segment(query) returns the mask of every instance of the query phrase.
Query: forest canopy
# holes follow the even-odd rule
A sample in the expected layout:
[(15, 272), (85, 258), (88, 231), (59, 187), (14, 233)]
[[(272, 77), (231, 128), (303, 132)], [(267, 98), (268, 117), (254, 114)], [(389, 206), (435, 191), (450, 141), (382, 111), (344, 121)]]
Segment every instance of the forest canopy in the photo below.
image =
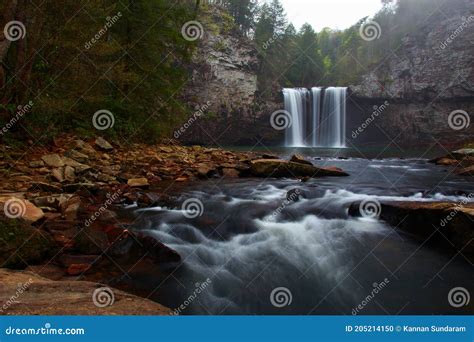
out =
[[(98, 110), (107, 110), (114, 113), (115, 126), (105, 134), (119, 136), (128, 141), (153, 141), (170, 136), (174, 128), (189, 114), (190, 110), (179, 96), (192, 73), (189, 62), (198, 43), (185, 40), (182, 35), (183, 23), (206, 16), (211, 6), (217, 6), (226, 12), (232, 22), (234, 33), (243, 39), (251, 40), (257, 49), (260, 62), (258, 77), (259, 98), (264, 99), (276, 96), (275, 90), (284, 87), (339, 86), (356, 84), (364, 73), (383, 59), (385, 51), (397, 49), (406, 33), (416, 34), (415, 26), (438, 0), (382, 0), (383, 8), (372, 18), (362, 18), (347, 30), (333, 30), (328, 27), (317, 33), (309, 23), (297, 30), (288, 20), (280, 0), (261, 1), (251, 0), (175, 0), (130, 0), (124, 1), (100, 0), (89, 2), (44, 0), (40, 5), (28, 1), (4, 0), (0, 6), (0, 22), (5, 23), (15, 20), (21, 21), (28, 30), (24, 39), (12, 42), (0, 35), (0, 124), (5, 125), (17, 116), (20, 109), (29, 104), (28, 120), (22, 120), (1, 138), (7, 140), (16, 135), (38, 139), (66, 131), (74, 131), (86, 135), (94, 131), (90, 118)], [(359, 29), (369, 21), (375, 21), (382, 32), (377, 39), (370, 41), (362, 39)]]

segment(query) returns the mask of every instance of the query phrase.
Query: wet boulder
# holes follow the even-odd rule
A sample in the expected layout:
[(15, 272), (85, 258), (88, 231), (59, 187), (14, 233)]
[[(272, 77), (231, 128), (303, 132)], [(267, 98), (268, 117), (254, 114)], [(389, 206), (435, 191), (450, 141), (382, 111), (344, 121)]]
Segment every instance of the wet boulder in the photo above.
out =
[(321, 168), (307, 164), (297, 163), (291, 161), (268, 159), (259, 159), (251, 162), (250, 169), (252, 175), (259, 177), (272, 177), (276, 178), (283, 177), (297, 178), (304, 177), (310, 177), (339, 176), (347, 176), (349, 175), (340, 169), (332, 168)]

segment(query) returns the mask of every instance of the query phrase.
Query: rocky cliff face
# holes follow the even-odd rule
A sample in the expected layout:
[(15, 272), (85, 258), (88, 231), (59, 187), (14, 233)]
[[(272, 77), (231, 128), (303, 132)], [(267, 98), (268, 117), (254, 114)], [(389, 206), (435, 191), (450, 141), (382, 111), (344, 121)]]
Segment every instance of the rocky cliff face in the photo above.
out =
[(217, 145), (244, 145), (252, 144), (267, 130), (271, 140), (274, 132), (268, 123), (268, 118), (264, 118), (263, 110), (259, 108), (257, 96), (257, 74), (259, 67), (257, 52), (251, 41), (230, 31), (207, 29), (211, 25), (226, 26), (221, 16), (214, 16), (210, 25), (204, 25), (204, 34), (194, 54), (192, 67), (192, 78), (185, 88), (184, 95), (186, 102), (196, 110), (195, 114), (190, 113), (190, 121), (184, 124), (185, 128), (175, 134), (175, 137), (186, 143), (193, 143)]
[[(429, 143), (435, 139), (443, 142), (460, 143), (474, 137), (474, 124), (468, 125), (474, 111), (474, 68), (473, 64), (474, 48), (474, 2), (465, 0), (452, 2), (443, 12), (439, 11), (422, 24), (416, 33), (403, 37), (401, 46), (379, 67), (363, 76), (361, 83), (352, 87), (352, 112), (357, 114), (361, 123), (373, 113), (373, 107), (387, 100), (390, 104), (377, 118), (378, 130), (374, 125), (360, 136), (361, 141), (377, 140), (384, 136), (399, 142), (423, 141)], [(459, 111), (456, 115), (449, 116), (454, 111)], [(454, 118), (458, 120), (456, 125)]]

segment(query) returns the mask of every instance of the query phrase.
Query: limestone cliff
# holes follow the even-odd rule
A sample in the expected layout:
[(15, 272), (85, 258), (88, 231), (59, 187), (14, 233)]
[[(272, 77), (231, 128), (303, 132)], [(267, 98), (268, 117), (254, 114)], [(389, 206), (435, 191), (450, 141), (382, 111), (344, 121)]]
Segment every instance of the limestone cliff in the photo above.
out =
[[(387, 99), (390, 104), (377, 120), (378, 128), (374, 125), (359, 137), (361, 142), (380, 139), (393, 139), (398, 142), (422, 141), (428, 143), (438, 140), (457, 144), (470, 139), (474, 136), (474, 123), (462, 129), (453, 130), (449, 123), (449, 115), (454, 111), (463, 111), (469, 114), (468, 120), (473, 121), (474, 105), (474, 68), (473, 64), (474, 48), (474, 2), (465, 0), (456, 0), (441, 11), (436, 11), (429, 19), (422, 23), (417, 31), (404, 37), (399, 48), (381, 64), (363, 76), (360, 84), (351, 87), (353, 93), (351, 97), (352, 110), (362, 123), (373, 111), (373, 105), (379, 105)], [(350, 132), (355, 127), (350, 127)]]

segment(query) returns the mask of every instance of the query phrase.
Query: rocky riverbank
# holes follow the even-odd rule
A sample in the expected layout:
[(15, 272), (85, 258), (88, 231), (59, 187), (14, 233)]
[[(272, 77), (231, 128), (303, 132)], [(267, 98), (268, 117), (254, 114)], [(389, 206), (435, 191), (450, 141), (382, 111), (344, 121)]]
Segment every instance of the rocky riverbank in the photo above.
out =
[[(46, 285), (44, 278), (56, 281), (54, 287), (68, 287), (67, 282), (79, 280), (94, 282), (76, 287), (89, 291), (93, 284), (106, 284), (141, 295), (140, 291), (134, 288), (130, 279), (148, 275), (152, 273), (158, 277), (165, 274), (181, 262), (180, 255), (152, 237), (130, 230), (130, 220), (120, 214), (122, 208), (127, 205), (142, 207), (166, 206), (179, 208), (175, 194), (168, 189), (191, 182), (221, 178), (256, 177), (285, 177), (305, 179), (312, 177), (348, 175), (338, 168), (317, 168), (300, 156), (294, 156), (291, 161), (280, 160), (274, 155), (245, 152), (232, 152), (214, 148), (206, 148), (198, 146), (186, 147), (171, 143), (153, 146), (143, 145), (116, 146), (101, 138), (84, 141), (68, 135), (55, 140), (51, 145), (31, 148), (26, 152), (4, 145), (0, 146), (1, 160), (0, 203), (0, 268), (30, 271)], [(15, 307), (15, 313), (27, 313), (25, 306)], [(21, 273), (4, 273), (13, 278)], [(120, 310), (114, 313), (128, 313)]]

